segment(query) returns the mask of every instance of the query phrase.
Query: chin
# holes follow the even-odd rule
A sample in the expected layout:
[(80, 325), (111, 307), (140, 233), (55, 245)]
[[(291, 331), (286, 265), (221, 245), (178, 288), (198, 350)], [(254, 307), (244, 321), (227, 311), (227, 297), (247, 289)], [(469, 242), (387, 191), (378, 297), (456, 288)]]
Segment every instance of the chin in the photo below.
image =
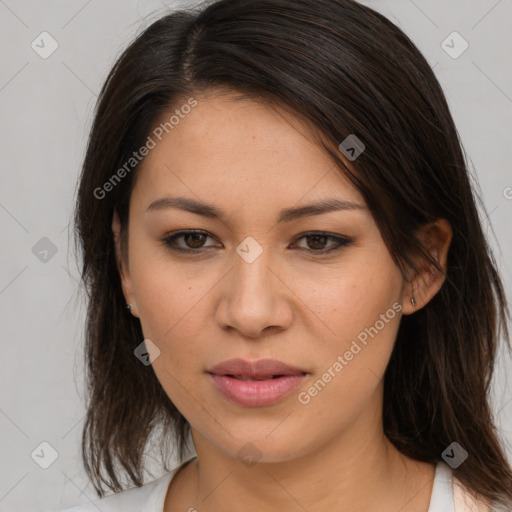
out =
[(227, 456), (240, 461), (250, 467), (257, 463), (280, 463), (292, 461), (301, 455), (297, 450), (304, 450), (304, 445), (298, 446), (296, 441), (299, 436), (298, 433), (293, 433), (285, 431), (281, 432), (281, 436), (274, 436), (274, 433), (266, 437), (261, 432), (257, 432), (252, 435), (247, 431), (244, 431), (244, 436), (235, 438), (224, 439), (225, 443), (215, 443), (220, 450)]

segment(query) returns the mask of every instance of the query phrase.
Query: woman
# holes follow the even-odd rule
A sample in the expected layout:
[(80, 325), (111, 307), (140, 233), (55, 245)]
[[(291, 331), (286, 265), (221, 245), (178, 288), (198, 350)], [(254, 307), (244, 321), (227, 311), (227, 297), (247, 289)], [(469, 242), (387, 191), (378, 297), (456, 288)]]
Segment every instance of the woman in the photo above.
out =
[[(221, 0), (196, 10), (170, 13), (151, 25), (120, 55), (101, 92), (81, 177), (75, 222), (83, 254), (82, 277), (89, 294), (86, 347), (90, 399), (83, 434), (83, 463), (101, 498), (104, 484), (118, 494), (72, 510), (216, 511), (225, 510), (344, 510), (428, 512), (509, 509), (512, 505), (512, 471), (495, 432), (487, 397), (500, 332), (508, 342), (506, 298), (495, 264), (483, 234), (460, 142), (441, 87), (421, 53), (402, 31), (378, 13), (351, 0)], [(162, 427), (160, 446), (164, 462), (170, 453), (168, 441), (174, 435), (181, 464), (159, 479), (143, 485), (144, 454), (149, 435)], [(132, 485), (121, 484), (121, 472), (127, 473)]]

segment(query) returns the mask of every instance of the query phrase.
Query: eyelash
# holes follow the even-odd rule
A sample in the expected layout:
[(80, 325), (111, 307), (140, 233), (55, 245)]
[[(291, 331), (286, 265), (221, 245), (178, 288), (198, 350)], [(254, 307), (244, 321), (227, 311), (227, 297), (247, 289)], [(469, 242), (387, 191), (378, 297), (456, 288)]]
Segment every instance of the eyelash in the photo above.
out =
[[(352, 239), (345, 237), (332, 235), (322, 232), (313, 231), (302, 234), (297, 240), (301, 240), (301, 239), (315, 236), (324, 237), (329, 240), (334, 241), (336, 245), (332, 248), (318, 250), (303, 248), (298, 249), (317, 255), (324, 255), (339, 250), (343, 247), (352, 243)], [(210, 236), (207, 232), (199, 230), (185, 230), (187, 231), (182, 231), (169, 235), (161, 240), (163, 244), (173, 251), (183, 253), (200, 253), (202, 248), (202, 247), (195, 249), (185, 249), (176, 247), (172, 245), (174, 241), (187, 235), (196, 234)]]

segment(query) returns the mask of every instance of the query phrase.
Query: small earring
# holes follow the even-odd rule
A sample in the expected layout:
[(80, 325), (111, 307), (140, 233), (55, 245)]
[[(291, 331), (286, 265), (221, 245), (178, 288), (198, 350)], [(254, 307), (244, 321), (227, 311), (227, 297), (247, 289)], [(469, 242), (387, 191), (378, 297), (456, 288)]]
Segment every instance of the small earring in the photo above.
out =
[(416, 301), (414, 295), (414, 288), (412, 282), (411, 283), (412, 296), (410, 300), (413, 307), (417, 306), (416, 305)]
[(131, 310), (132, 306), (131, 304), (127, 304), (127, 306), (126, 306), (128, 310)]

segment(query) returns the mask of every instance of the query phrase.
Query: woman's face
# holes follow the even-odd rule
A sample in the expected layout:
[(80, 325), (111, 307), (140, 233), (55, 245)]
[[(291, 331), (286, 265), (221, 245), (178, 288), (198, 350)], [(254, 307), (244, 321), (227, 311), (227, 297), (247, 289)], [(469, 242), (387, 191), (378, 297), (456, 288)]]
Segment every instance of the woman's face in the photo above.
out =
[[(160, 352), (152, 366), (167, 395), (191, 424), (195, 442), (234, 457), (248, 456), (270, 462), (289, 460), (330, 445), (350, 433), (354, 446), (362, 446), (380, 427), (383, 375), (390, 356), (402, 314), (407, 312), (404, 282), (361, 195), (342, 175), (328, 156), (308, 137), (306, 129), (298, 120), (250, 100), (233, 101), (229, 96), (196, 96), (198, 104), (167, 133), (146, 156), (131, 197), (129, 221), (128, 268), (124, 273), (123, 288), (134, 315), (140, 318), (145, 339), (157, 346)], [(209, 372), (218, 364), (233, 358), (251, 362), (273, 358), (300, 371), (293, 377), (242, 382), (239, 378), (214, 376)], [(191, 211), (161, 200), (181, 198), (205, 204), (203, 210)], [(319, 213), (309, 205), (335, 200), (341, 207)], [(201, 235), (185, 234), (166, 244), (165, 238), (186, 230), (201, 230)]]

